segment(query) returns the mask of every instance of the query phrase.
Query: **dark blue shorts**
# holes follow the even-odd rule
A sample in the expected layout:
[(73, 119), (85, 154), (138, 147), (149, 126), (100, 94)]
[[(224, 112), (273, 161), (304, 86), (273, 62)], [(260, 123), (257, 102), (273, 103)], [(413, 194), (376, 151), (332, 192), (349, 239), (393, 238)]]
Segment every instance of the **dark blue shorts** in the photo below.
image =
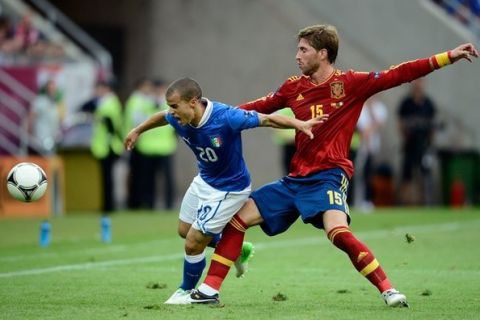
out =
[(279, 234), (287, 230), (296, 220), (300, 215), (304, 223), (309, 223), (318, 228), (323, 229), (323, 221), (322, 216), (325, 211), (332, 209), (343, 211), (347, 215), (348, 223), (350, 223), (349, 210), (346, 199), (349, 179), (343, 170), (336, 168), (322, 171), (307, 177), (285, 177), (275, 182), (265, 185), (252, 193), (251, 197), (255, 202), (264, 221), (261, 225), (262, 229), (267, 235), (271, 236)]

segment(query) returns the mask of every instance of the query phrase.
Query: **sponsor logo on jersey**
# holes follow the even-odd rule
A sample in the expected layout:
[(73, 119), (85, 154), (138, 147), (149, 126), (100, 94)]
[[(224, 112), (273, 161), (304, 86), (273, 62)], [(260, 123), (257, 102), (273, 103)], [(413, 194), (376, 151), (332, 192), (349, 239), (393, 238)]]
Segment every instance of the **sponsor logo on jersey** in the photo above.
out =
[(300, 101), (304, 99), (303, 95), (301, 94), (299, 94), (296, 99), (296, 101)]
[(210, 140), (213, 147), (218, 148), (222, 145), (222, 142), (221, 137), (217, 136), (213, 137), (210, 137)]
[(330, 83), (331, 94), (331, 98), (338, 99), (345, 97), (345, 94), (344, 85), (343, 81), (335, 81)]

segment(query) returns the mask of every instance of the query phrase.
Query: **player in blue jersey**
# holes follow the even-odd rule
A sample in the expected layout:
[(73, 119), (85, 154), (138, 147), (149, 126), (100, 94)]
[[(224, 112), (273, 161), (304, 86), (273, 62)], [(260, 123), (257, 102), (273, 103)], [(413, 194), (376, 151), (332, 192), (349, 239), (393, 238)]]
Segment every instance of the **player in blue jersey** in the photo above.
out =
[[(166, 92), (166, 99), (170, 109), (157, 113), (132, 130), (125, 139), (125, 147), (130, 151), (140, 134), (153, 128), (170, 124), (196, 155), (199, 173), (193, 180), (183, 199), (180, 210), (178, 232), (181, 237), (185, 238), (185, 252), (183, 281), (179, 287), (165, 303), (170, 304), (186, 304), (189, 297), (190, 290), (194, 289), (199, 280), (206, 265), (205, 252), (207, 245), (218, 242), (222, 231), (225, 226), (248, 199), (251, 191), (250, 175), (242, 154), (241, 130), (258, 127), (294, 128), (313, 138), (312, 127), (325, 121), (328, 116), (320, 116), (307, 121), (303, 121), (275, 114), (266, 115), (251, 111), (246, 111), (218, 102), (213, 102), (203, 97), (201, 89), (197, 82), (189, 78), (183, 78), (171, 83)], [(244, 266), (239, 262), (237, 276), (244, 272)]]

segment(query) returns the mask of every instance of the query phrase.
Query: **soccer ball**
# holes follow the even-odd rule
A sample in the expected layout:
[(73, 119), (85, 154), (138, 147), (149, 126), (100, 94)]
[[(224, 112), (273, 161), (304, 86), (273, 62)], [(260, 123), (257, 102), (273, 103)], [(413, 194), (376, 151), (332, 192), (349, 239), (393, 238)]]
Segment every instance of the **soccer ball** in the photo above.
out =
[(47, 177), (43, 169), (34, 163), (26, 162), (22, 162), (13, 167), (8, 174), (7, 179), (7, 188), (11, 196), (16, 199), (23, 202), (30, 202), (38, 200), (45, 194), (47, 187)]

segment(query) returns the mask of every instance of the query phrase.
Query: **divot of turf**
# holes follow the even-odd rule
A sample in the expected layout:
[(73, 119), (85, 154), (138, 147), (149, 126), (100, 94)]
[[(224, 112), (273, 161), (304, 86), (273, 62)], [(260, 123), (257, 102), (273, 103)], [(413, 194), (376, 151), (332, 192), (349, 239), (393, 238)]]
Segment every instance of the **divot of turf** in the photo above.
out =
[(149, 282), (148, 284), (147, 282), (146, 288), (151, 289), (163, 289), (167, 288), (167, 285), (165, 283)]
[(406, 241), (407, 243), (411, 243), (415, 241), (415, 236), (412, 235), (408, 233), (405, 234)]
[(341, 289), (336, 291), (338, 292), (336, 293), (343, 294), (352, 293), (348, 290), (346, 289)]
[(430, 296), (432, 295), (432, 291), (428, 289), (426, 289), (420, 294), (423, 296)]
[(144, 309), (153, 310), (159, 310), (162, 308), (159, 305), (155, 304), (153, 305), (148, 305), (143, 307)]
[(272, 300), (275, 301), (285, 301), (287, 300), (287, 296), (279, 292), (279, 293), (272, 297)]

